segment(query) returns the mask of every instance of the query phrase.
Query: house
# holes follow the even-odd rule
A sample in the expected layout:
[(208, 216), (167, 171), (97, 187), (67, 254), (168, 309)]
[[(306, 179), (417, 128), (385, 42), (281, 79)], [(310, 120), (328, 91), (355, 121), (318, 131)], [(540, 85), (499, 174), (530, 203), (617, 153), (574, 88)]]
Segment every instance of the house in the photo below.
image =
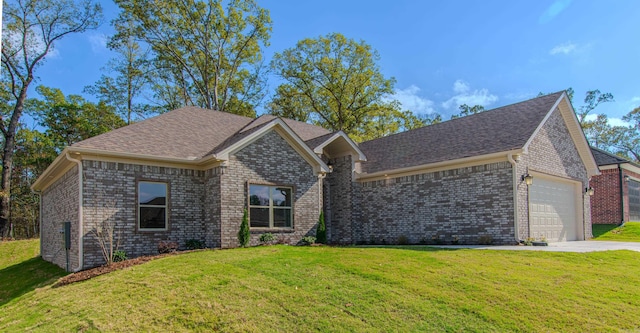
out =
[(600, 175), (593, 176), (591, 180), (591, 185), (594, 189), (594, 194), (591, 198), (591, 208), (592, 222), (595, 224), (619, 224), (630, 221), (640, 221), (640, 165), (618, 156), (592, 146), (592, 152), (600, 171)]
[[(120, 247), (131, 257), (155, 253), (159, 242), (169, 240), (182, 244), (191, 239), (203, 240), (209, 248), (238, 247), (237, 234), (244, 210), (249, 212), (252, 245), (265, 232), (274, 233), (281, 241), (294, 244), (306, 235), (314, 235), (319, 214), (324, 210), (329, 242), (335, 244), (384, 244), (405, 243), (514, 244), (529, 237), (545, 237), (551, 241), (581, 240), (591, 237), (590, 201), (586, 191), (589, 178), (599, 171), (565, 92), (560, 92), (473, 115), (357, 144), (342, 132), (331, 133), (313, 125), (266, 115), (255, 119), (209, 110), (186, 107), (68, 146), (31, 187), (41, 195), (41, 252), (44, 259), (65, 267), (68, 255), (69, 270), (80, 270), (104, 263), (94, 232), (107, 222), (116, 227)], [(61, 233), (63, 222), (70, 222), (70, 243), (67, 251)]]

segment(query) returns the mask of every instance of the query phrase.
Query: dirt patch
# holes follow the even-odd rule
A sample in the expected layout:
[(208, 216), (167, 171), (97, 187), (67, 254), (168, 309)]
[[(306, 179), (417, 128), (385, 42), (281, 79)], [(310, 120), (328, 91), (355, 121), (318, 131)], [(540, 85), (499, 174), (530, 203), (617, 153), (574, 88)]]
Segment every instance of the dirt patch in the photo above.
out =
[(157, 259), (178, 254), (196, 251), (198, 250), (191, 251), (184, 251), (148, 256), (139, 257), (119, 262), (115, 262), (110, 265), (105, 265), (73, 273), (63, 277), (56, 282), (53, 286), (54, 288), (90, 279), (94, 277), (141, 264)]

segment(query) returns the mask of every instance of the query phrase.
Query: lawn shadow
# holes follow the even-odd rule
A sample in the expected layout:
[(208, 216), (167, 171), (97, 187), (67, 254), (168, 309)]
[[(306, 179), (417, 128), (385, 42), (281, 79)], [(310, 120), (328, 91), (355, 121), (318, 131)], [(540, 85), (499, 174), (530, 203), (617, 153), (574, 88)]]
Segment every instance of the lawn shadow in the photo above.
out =
[(618, 227), (620, 226), (616, 224), (593, 224), (592, 226), (592, 230), (593, 238), (597, 238), (605, 234)]
[(0, 306), (1, 306), (18, 297), (54, 281), (68, 273), (56, 265), (45, 261), (40, 257), (35, 257), (0, 270)]
[(442, 247), (439, 245), (357, 245), (353, 247), (362, 248), (377, 248), (390, 249), (409, 250), (427, 252), (452, 251), (467, 249), (466, 247), (453, 247), (455, 246), (447, 247)]

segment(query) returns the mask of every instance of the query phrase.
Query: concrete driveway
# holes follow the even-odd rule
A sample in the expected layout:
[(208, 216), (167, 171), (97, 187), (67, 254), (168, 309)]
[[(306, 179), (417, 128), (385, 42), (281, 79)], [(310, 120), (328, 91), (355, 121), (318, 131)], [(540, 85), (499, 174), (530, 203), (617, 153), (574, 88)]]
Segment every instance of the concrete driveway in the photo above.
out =
[(497, 246), (475, 245), (454, 245), (432, 246), (434, 247), (454, 249), (457, 248), (468, 248), (494, 250), (511, 250), (540, 251), (563, 252), (591, 252), (598, 251), (621, 250), (628, 250), (640, 252), (640, 242), (620, 242), (598, 241), (570, 241), (564, 242), (551, 243), (547, 246)]

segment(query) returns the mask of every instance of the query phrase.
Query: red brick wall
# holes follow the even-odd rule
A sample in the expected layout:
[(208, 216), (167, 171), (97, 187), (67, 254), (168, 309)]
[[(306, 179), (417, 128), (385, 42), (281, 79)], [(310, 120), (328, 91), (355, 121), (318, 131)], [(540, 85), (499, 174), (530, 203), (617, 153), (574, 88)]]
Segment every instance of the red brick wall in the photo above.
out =
[(592, 224), (617, 224), (621, 222), (620, 202), (619, 181), (619, 170), (617, 169), (601, 170), (601, 175), (593, 176), (590, 182), (590, 186), (594, 188), (594, 194), (591, 198), (591, 208)]

